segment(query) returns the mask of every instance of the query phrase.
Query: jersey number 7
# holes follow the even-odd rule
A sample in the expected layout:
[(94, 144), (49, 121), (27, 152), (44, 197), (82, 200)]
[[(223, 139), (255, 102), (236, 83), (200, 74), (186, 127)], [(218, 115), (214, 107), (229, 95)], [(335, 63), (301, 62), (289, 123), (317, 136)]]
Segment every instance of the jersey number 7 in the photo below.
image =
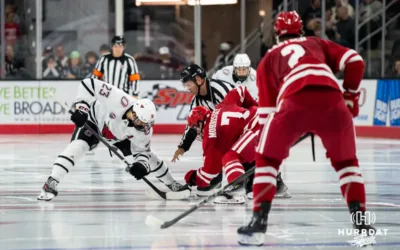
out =
[(230, 119), (231, 118), (247, 119), (249, 115), (249, 113), (251, 112), (247, 111), (243, 113), (239, 112), (229, 112), (227, 111), (222, 113), (221, 122), (221, 126), (229, 125)]

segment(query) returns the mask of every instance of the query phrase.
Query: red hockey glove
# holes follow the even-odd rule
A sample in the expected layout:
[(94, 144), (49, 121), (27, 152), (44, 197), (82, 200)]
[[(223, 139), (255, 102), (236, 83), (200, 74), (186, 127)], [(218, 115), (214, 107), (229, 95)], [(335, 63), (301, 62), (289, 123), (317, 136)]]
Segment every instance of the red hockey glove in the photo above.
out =
[(190, 186), (196, 186), (196, 180), (197, 174), (197, 170), (191, 170), (187, 172), (184, 178), (186, 183)]
[(343, 93), (343, 95), (346, 104), (353, 116), (353, 117), (357, 117), (359, 113), (359, 102), (360, 92), (351, 92), (347, 90)]

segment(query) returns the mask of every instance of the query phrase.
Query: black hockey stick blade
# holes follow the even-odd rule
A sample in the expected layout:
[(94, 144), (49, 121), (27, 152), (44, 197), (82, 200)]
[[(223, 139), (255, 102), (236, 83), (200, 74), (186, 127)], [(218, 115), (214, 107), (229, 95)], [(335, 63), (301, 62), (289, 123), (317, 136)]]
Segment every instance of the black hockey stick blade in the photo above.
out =
[[(125, 159), (116, 149), (116, 148), (111, 145), (103, 138), (92, 128), (86, 123), (85, 122), (84, 127), (87, 129), (100, 141), (113, 153), (128, 166), (129, 166), (129, 164)], [(144, 177), (143, 176), (143, 181), (147, 183), (161, 198), (167, 200), (167, 193), (160, 190), (154, 185)], [(72, 115), (73, 113), (70, 109), (67, 104), (56, 101), (60, 104)], [(126, 168), (125, 171), (129, 172), (129, 168)]]
[(315, 150), (315, 135), (313, 134), (311, 134), (311, 138), (312, 154), (313, 159), (314, 163), (316, 161)]

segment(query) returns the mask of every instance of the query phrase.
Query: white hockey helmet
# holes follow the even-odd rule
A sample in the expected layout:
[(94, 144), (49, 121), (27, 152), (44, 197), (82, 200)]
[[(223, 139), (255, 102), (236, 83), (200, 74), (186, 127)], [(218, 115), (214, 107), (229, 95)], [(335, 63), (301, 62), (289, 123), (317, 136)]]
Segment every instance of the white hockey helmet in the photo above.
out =
[(234, 57), (233, 66), (236, 68), (247, 68), (251, 66), (251, 61), (247, 54), (238, 54)]
[[(246, 80), (250, 73), (250, 69), (251, 63), (250, 59), (247, 54), (237, 54), (234, 59), (233, 64), (234, 69), (233, 73), (239, 81), (243, 81), (242, 82)], [(237, 73), (239, 72), (240, 74)]]
[(137, 118), (135, 118), (145, 124), (147, 124), (144, 126), (138, 125), (136, 120), (135, 122), (134, 120), (135, 128), (139, 130), (144, 130), (144, 132), (148, 132), (153, 124), (155, 120), (156, 112), (156, 108), (154, 104), (150, 99), (144, 98), (145, 99), (140, 99), (136, 101), (136, 102), (133, 106), (133, 110), (135, 113)]

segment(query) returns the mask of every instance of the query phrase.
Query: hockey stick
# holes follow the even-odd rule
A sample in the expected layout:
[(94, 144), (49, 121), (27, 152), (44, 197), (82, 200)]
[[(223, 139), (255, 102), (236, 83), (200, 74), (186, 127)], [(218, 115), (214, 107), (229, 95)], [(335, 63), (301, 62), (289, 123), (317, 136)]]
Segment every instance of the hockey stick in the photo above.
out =
[[(178, 222), (182, 219), (213, 199), (217, 196), (220, 195), (232, 187), (237, 185), (243, 182), (247, 178), (254, 173), (256, 166), (254, 166), (247, 171), (232, 182), (223, 187), (222, 189), (215, 193), (207, 197), (192, 207), (175, 218), (169, 221), (165, 222), (149, 214), (146, 218), (145, 224), (151, 227), (157, 227), (155, 228), (165, 229), (170, 227)], [(292, 146), (292, 147), (296, 145), (308, 137), (312, 135), (311, 133), (307, 133), (298, 139)]]
[[(130, 165), (122, 155), (118, 152), (116, 148), (111, 145), (103, 138), (92, 128), (86, 123), (85, 122), (84, 127), (87, 129), (100, 141), (113, 153), (122, 161), (127, 165), (126, 172), (129, 172), (128, 166)], [(165, 192), (160, 190), (154, 185), (144, 177), (143, 176), (142, 180), (151, 187), (151, 189), (155, 191), (162, 199), (166, 200), (170, 199), (171, 200), (187, 198), (189, 196), (187, 195), (183, 196), (183, 195), (179, 196), (176, 196), (175, 192)], [(66, 103), (63, 103), (56, 101), (65, 108), (72, 115), (73, 113)]]
[(314, 141), (315, 136), (312, 132), (310, 135), (311, 135), (311, 139), (312, 153), (313, 160), (314, 162), (316, 161), (315, 150), (315, 139)]

